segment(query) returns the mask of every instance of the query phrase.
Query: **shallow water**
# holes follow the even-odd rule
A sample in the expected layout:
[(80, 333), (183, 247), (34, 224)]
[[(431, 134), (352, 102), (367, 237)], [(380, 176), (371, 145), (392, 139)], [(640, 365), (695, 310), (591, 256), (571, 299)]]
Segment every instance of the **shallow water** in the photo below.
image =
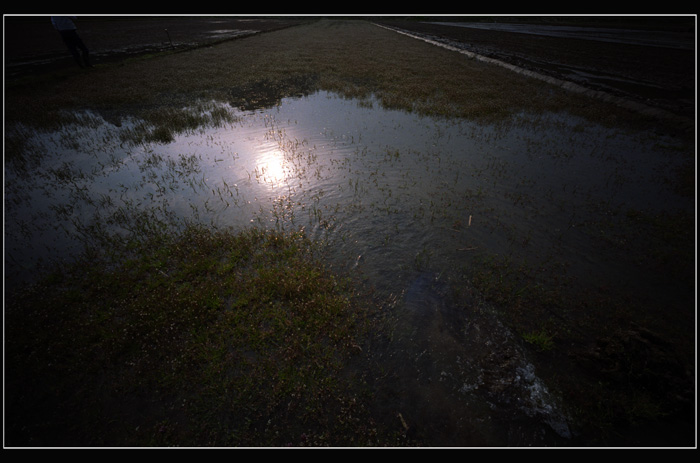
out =
[(682, 162), (663, 148), (673, 142), (654, 135), (633, 137), (560, 115), (522, 115), (498, 126), (483, 126), (466, 121), (438, 120), (404, 112), (379, 109), (371, 102), (357, 102), (321, 92), (307, 97), (286, 99), (274, 108), (252, 111), (229, 109), (239, 117), (236, 122), (179, 135), (169, 144), (128, 145), (119, 135), (133, 123), (125, 120), (117, 127), (93, 114), (84, 115), (92, 124), (69, 127), (58, 133), (32, 133), (27, 145), (36, 164), (22, 170), (6, 165), (6, 274), (30, 278), (42, 261), (74, 255), (85, 244), (97, 244), (111, 234), (146, 234), (152, 226), (181, 227), (190, 221), (221, 227), (263, 226), (283, 230), (305, 229), (310, 236), (324, 243), (332, 266), (340, 272), (356, 272), (375, 292), (378, 304), (399, 314), (393, 347), (377, 356), (393, 372), (376, 383), (389, 414), (401, 413), (402, 419), (437, 445), (534, 445), (566, 442), (571, 436), (565, 412), (538, 375), (522, 342), (500, 324), (494, 312), (476, 300), (453, 301), (450, 284), (485, 256), (505, 256), (550, 270), (564, 265), (569, 273), (586, 281), (615, 281), (621, 271), (597, 243), (602, 222), (625, 210), (663, 211), (693, 207), (660, 181)]

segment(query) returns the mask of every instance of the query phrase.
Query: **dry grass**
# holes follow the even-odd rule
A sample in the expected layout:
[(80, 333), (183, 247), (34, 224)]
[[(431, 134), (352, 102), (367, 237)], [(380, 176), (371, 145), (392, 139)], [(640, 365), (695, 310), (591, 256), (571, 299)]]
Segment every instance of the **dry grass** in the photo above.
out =
[(433, 115), (466, 117), (490, 121), (523, 110), (544, 110), (581, 109), (596, 117), (614, 117), (613, 112), (600, 106), (584, 105), (578, 97), (495, 66), (489, 65), (382, 28), (367, 21), (324, 20), (190, 51), (135, 59), (114, 65), (97, 66), (86, 73), (76, 69), (10, 87), (6, 94), (6, 112), (8, 120), (20, 120), (43, 124), (55, 123), (59, 110), (90, 107), (101, 111), (137, 113), (173, 105), (177, 107), (192, 103), (194, 99), (223, 99), (243, 106), (263, 97), (254, 93), (265, 93), (264, 101), (319, 89), (334, 91), (348, 96), (362, 98), (374, 93), (386, 107), (407, 109)]

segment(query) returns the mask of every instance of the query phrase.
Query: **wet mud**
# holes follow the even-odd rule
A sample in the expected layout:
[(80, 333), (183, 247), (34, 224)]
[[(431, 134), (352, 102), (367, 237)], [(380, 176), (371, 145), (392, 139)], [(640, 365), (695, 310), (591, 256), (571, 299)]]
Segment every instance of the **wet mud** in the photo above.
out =
[(600, 28), (592, 27), (586, 28), (585, 34), (567, 36), (541, 31), (534, 27), (491, 29), (485, 26), (463, 27), (457, 20), (455, 26), (444, 22), (412, 21), (379, 21), (384, 25), (413, 33), (530, 71), (623, 98), (693, 120), (695, 107), (694, 58), (695, 53), (693, 24), (691, 20), (686, 20), (684, 27), (663, 32), (666, 40), (653, 42), (643, 41), (643, 37), (652, 36), (654, 32), (635, 31), (642, 37), (626, 41), (600, 40), (609, 29), (596, 32)]
[(572, 436), (566, 416), (555, 394), (551, 393), (538, 375), (525, 350), (520, 347), (517, 338), (500, 322), (495, 314), (475, 298), (458, 303), (450, 298), (450, 289), (441, 276), (428, 272), (420, 272), (403, 292), (403, 308), (405, 312), (406, 333), (391, 354), (397, 367), (392, 375), (377, 386), (380, 394), (385, 389), (398, 396), (389, 401), (401, 412), (409, 435), (435, 446), (454, 446), (456, 441), (466, 446), (555, 446), (568, 445)]

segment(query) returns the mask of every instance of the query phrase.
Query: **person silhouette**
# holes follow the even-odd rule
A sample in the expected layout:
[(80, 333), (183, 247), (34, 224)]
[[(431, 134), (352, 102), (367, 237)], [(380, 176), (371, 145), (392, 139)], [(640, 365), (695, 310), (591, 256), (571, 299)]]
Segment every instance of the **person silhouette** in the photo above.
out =
[[(92, 66), (89, 60), (89, 51), (78, 34), (77, 29), (73, 21), (77, 18), (74, 16), (52, 16), (51, 19), (53, 25), (61, 36), (64, 42), (80, 67), (92, 67)], [(80, 52), (82, 52), (82, 57)]]

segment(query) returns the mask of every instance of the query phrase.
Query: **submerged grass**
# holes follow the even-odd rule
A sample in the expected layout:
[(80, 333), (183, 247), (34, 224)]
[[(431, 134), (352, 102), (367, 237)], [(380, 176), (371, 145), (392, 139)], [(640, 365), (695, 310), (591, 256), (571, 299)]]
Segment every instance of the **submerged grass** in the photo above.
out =
[(126, 249), (118, 261), (92, 259), (59, 269), (9, 301), (5, 317), (6, 329), (13, 334), (6, 344), (8, 446), (147, 446), (151, 445), (206, 446), (367, 445), (395, 444), (391, 437), (378, 435), (362, 404), (362, 383), (348, 367), (353, 356), (362, 355), (370, 319), (364, 307), (355, 300), (348, 282), (325, 269), (313, 245), (301, 232), (284, 234), (251, 230), (238, 233), (191, 227), (178, 236), (168, 235)]

